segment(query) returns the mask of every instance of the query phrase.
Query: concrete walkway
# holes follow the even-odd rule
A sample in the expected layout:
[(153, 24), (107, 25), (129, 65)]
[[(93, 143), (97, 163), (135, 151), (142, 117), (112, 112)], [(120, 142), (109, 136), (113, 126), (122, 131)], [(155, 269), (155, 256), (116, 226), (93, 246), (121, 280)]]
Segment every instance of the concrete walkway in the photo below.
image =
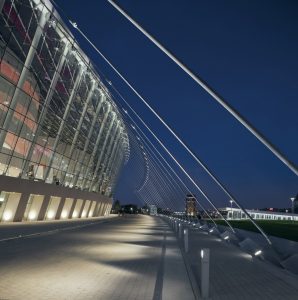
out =
[[(239, 248), (231, 244), (229, 244), (219, 238), (190, 227), (189, 234), (189, 253), (184, 255), (193, 273), (198, 288), (200, 288), (200, 263), (200, 249), (205, 248), (210, 248), (210, 299), (217, 300), (217, 299), (224, 300), (264, 300), (268, 299), (293, 300), (298, 299), (298, 277), (290, 273), (267, 262), (264, 262), (245, 253)], [(183, 240), (180, 241), (182, 248)]]
[[(110, 299), (137, 299), (155, 299), (194, 299), (193, 293), (183, 259), (175, 238), (167, 225), (159, 217), (141, 216), (126, 216), (111, 219), (106, 222), (98, 223), (88, 226), (65, 231), (59, 231), (41, 235), (5, 241), (0, 243), (0, 299), (28, 299), (32, 300), (45, 299)], [(1, 227), (2, 237), (6, 231)]]

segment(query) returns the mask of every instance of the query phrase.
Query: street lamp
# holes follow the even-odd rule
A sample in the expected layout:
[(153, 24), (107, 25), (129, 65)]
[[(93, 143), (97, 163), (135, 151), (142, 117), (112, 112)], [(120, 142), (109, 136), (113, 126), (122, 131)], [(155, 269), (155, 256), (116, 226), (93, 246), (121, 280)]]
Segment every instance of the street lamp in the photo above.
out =
[(232, 208), (233, 200), (229, 200), (231, 205), (231, 219), (233, 219), (233, 209)]
[(290, 199), (292, 202), (292, 214), (294, 214), (294, 205), (295, 197), (291, 197)]

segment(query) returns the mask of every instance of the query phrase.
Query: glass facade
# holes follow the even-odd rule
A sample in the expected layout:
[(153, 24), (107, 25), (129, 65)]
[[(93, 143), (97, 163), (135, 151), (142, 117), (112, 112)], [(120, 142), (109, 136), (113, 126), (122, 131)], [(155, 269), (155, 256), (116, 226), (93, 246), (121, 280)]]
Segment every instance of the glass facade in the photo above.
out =
[[(0, 2), (1, 13), (0, 20), (0, 171), (2, 175), (34, 180), (100, 193), (111, 197), (116, 179), (128, 151), (129, 143), (124, 123), (106, 87), (104, 86), (89, 60), (80, 48), (49, 1), (31, 0), (8, 0)], [(28, 219), (30, 212), (28, 207)]]

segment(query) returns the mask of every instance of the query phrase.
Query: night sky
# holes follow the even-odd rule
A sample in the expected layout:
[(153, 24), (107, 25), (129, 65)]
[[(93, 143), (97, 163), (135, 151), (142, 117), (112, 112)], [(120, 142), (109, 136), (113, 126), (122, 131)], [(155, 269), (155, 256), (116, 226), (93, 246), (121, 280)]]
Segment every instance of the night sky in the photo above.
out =
[[(118, 0), (117, 3), (197, 74), (201, 77), (257, 128), (291, 160), (297, 165), (298, 159), (298, 1), (261, 1), (257, 0), (243, 1), (203, 1), (199, 0), (187, 1), (170, 0), (156, 1)], [(298, 193), (298, 178), (266, 148), (226, 111), (107, 2), (103, 0), (69, 1), (56, 0), (56, 3), (77, 23), (79, 27), (148, 101), (167, 121), (221, 180), (238, 200), (247, 208), (278, 207), (290, 207), (290, 198)], [(220, 207), (229, 205), (228, 199), (212, 182), (204, 172), (190, 157), (115, 73), (73, 29), (81, 47), (97, 66), (113, 83), (125, 98), (161, 138), (195, 179), (199, 182)], [(133, 169), (126, 168), (123, 172), (117, 188), (116, 197), (123, 203), (138, 202), (131, 188), (135, 175)]]

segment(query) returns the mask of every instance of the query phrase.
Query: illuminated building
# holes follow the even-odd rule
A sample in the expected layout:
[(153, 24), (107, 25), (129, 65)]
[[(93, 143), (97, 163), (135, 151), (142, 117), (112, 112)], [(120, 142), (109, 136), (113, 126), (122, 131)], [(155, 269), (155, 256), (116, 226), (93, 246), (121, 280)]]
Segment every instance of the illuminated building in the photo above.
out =
[(111, 196), (121, 167), (127, 159), (129, 144), (125, 126), (111, 95), (101, 80), (90, 61), (82, 51), (52, 5), (50, 1), (29, 0), (19, 1), (0, 1), (1, 14), (0, 19), (0, 157), (0, 221), (38, 220), (97, 216), (108, 212), (112, 202)]
[(196, 200), (195, 196), (190, 194), (188, 194), (185, 201), (185, 212), (187, 216), (195, 216), (197, 215)]

